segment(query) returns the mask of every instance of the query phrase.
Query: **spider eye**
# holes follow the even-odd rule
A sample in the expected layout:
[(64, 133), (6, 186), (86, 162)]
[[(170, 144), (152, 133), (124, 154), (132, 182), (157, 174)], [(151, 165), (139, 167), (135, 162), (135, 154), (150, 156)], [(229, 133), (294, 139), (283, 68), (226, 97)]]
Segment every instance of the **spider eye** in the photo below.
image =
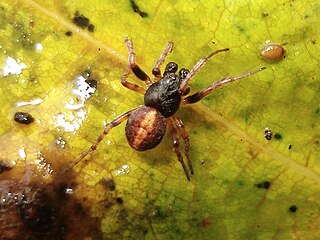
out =
[(189, 73), (191, 71), (187, 70), (189, 69), (183, 68), (181, 70), (180, 68), (179, 75), (181, 79), (187, 78), (186, 77)]
[(166, 66), (164, 74), (165, 75), (169, 73), (175, 73), (177, 71), (178, 67), (178, 65), (174, 62), (169, 62)]

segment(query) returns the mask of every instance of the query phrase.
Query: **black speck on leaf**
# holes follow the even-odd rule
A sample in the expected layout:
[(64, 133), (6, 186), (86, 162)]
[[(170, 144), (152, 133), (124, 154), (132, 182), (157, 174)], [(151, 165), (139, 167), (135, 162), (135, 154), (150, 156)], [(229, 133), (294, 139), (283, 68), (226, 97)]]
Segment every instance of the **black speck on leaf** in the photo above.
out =
[(89, 32), (93, 32), (94, 30), (94, 25), (93, 24), (89, 24), (87, 28)]
[(19, 123), (27, 125), (32, 124), (30, 123), (34, 122), (34, 119), (31, 114), (24, 112), (16, 112), (14, 115), (14, 120)]
[(93, 79), (88, 79), (84, 81), (92, 88), (96, 88), (97, 86), (97, 81)]
[(85, 17), (84, 16), (79, 14), (79, 12), (77, 12), (73, 15), (75, 15), (72, 20), (73, 20), (73, 24), (74, 23), (79, 27), (83, 28), (87, 28), (89, 26), (89, 22), (90, 22), (89, 18)]
[(293, 213), (295, 213), (297, 210), (298, 209), (296, 205), (292, 205), (289, 207), (289, 211)]
[(258, 189), (259, 188), (269, 189), (269, 188), (271, 184), (269, 181), (263, 181), (255, 185)]
[(282, 139), (282, 135), (278, 133), (275, 133), (274, 136), (275, 139), (280, 140)]
[(64, 34), (69, 37), (72, 36), (72, 31), (68, 31)]
[(130, 0), (131, 7), (133, 11), (137, 13), (143, 18), (149, 17), (147, 16), (149, 15), (145, 12), (141, 11), (139, 7), (134, 0)]

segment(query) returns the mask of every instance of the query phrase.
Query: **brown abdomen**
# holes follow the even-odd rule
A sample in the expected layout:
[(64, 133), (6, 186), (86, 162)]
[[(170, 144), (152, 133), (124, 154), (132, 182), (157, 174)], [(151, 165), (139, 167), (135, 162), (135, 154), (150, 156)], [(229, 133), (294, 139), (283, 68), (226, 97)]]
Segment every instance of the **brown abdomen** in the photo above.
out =
[(151, 149), (157, 146), (161, 141), (165, 133), (166, 129), (166, 120), (164, 116), (158, 111), (152, 107), (142, 106), (131, 113), (128, 119), (125, 130), (126, 135), (129, 145), (136, 150), (141, 151)]

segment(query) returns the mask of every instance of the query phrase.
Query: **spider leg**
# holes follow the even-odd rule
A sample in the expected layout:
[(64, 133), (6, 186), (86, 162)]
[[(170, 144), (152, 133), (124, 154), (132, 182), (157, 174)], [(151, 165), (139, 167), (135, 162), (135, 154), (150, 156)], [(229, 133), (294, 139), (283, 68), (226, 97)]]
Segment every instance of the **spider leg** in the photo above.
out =
[[(135, 62), (135, 53), (132, 41), (130, 41), (127, 37), (125, 40), (125, 43), (128, 49), (129, 57), (128, 55), (129, 64), (128, 68), (125, 73), (124, 76), (127, 76), (126, 72), (130, 70), (128, 69), (131, 69), (135, 75), (137, 77), (141, 80), (145, 82), (147, 86), (149, 86), (153, 83), (152, 82), (149, 77)], [(126, 77), (123, 77), (124, 81)]]
[(194, 94), (186, 97), (181, 101), (185, 104), (189, 104), (194, 103), (199, 101), (208, 95), (214, 90), (227, 84), (243, 78), (247, 77), (263, 70), (267, 68), (266, 67), (262, 67), (262, 68), (257, 69), (246, 73), (244, 74), (233, 77), (229, 77), (223, 78), (215, 82), (211, 85), (205, 89)]
[(220, 49), (213, 52), (198, 61), (190, 72), (182, 82), (181, 81), (180, 90), (181, 92), (185, 92), (189, 84), (189, 82), (193, 77), (196, 73), (197, 72), (207, 63), (208, 59), (217, 54), (221, 52), (227, 51), (230, 49), (228, 48), (223, 48), (225, 49)]
[(183, 160), (183, 159), (182, 155), (180, 151), (179, 138), (177, 130), (173, 122), (174, 121), (171, 117), (167, 122), (172, 138), (173, 142), (173, 149), (175, 152), (177, 156), (178, 161), (180, 162), (186, 175), (188, 181), (190, 181), (190, 177), (185, 163)]
[(80, 162), (89, 154), (95, 150), (96, 150), (98, 146), (104, 138), (110, 131), (112, 129), (120, 124), (128, 118), (131, 113), (132, 112), (138, 108), (131, 109), (133, 110), (128, 111), (117, 117), (109, 123), (107, 124), (106, 125), (103, 131), (89, 149), (84, 152), (83, 153), (80, 158), (69, 166), (65, 171), (69, 171), (70, 170)]
[(167, 44), (160, 57), (155, 64), (152, 70), (152, 74), (155, 76), (155, 80), (157, 81), (161, 79), (161, 72), (160, 68), (161, 66), (164, 62), (170, 52), (172, 51), (173, 47), (173, 42), (171, 41), (170, 40)]
[(130, 65), (126, 70), (121, 78), (121, 81), (122, 85), (131, 90), (135, 91), (144, 95), (146, 91), (145, 89), (138, 85), (133, 83), (130, 83), (130, 82), (126, 80), (130, 72)]
[(184, 141), (185, 149), (185, 153), (187, 160), (188, 166), (192, 175), (194, 172), (192, 165), (192, 163), (190, 157), (190, 142), (188, 133), (186, 129), (185, 128), (183, 121), (179, 118), (173, 117), (174, 121), (175, 121), (175, 125), (177, 128), (180, 134)]

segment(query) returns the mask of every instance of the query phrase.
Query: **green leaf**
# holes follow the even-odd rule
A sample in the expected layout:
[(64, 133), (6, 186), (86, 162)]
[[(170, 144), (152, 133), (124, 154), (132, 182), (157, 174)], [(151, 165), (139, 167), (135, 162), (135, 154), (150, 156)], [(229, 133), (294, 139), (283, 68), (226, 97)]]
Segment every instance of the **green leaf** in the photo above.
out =
[[(26, 186), (35, 186), (50, 190), (56, 202), (50, 206), (55, 212), (54, 225), (66, 229), (64, 233), (52, 231), (72, 240), (87, 237), (109, 239), (314, 239), (320, 238), (319, 225), (320, 142), (319, 127), (320, 112), (319, 29), (320, 6), (318, 2), (288, 1), (142, 1), (59, 1), (5, 0), (0, 3), (0, 78), (0, 100), (1, 106), (0, 147), (0, 188), (3, 194), (6, 179), (18, 184), (18, 192)], [(94, 152), (68, 172), (63, 171), (78, 159), (91, 145), (103, 130), (105, 124), (121, 114), (143, 103), (143, 96), (121, 86), (120, 79), (127, 66), (128, 53), (124, 42), (125, 36), (133, 40), (137, 63), (150, 77), (152, 68), (170, 39), (175, 43), (174, 49), (167, 59), (191, 69), (198, 60), (215, 50), (228, 47), (230, 51), (213, 57), (190, 82), (192, 93), (203, 89), (222, 77), (239, 75), (264, 66), (266, 70), (217, 90), (200, 102), (180, 109), (177, 115), (183, 119), (191, 141), (191, 158), (195, 172), (188, 181), (172, 149), (172, 141), (168, 133), (159, 147), (149, 151), (139, 153), (128, 146), (124, 132), (124, 123), (112, 130)], [(266, 62), (260, 58), (260, 51), (267, 41), (282, 44), (286, 51), (285, 58), (274, 63)], [(36, 121), (26, 126), (13, 120), (14, 112), (28, 112)], [(86, 85), (79, 85), (82, 80), (97, 80), (97, 89), (90, 95)], [(61, 197), (60, 187), (74, 189), (69, 198)], [(32, 233), (40, 231), (23, 222), (14, 232), (26, 228)], [(264, 135), (265, 127), (273, 131), (273, 138), (269, 142)], [(143, 86), (132, 74), (129, 80)], [(2, 224), (1, 231), (8, 232), (8, 225)], [(66, 222), (63, 217), (67, 212), (69, 218)], [(86, 26), (76, 26), (75, 21)], [(2, 216), (1, 221), (10, 221)], [(80, 214), (76, 206), (81, 206)]]

